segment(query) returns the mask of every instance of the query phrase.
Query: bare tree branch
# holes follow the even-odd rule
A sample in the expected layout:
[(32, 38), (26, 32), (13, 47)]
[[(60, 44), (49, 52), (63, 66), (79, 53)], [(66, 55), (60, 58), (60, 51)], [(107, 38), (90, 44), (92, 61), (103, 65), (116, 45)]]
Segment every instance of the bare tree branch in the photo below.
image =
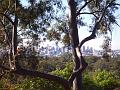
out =
[(9, 39), (9, 35), (8, 34), (5, 26), (2, 20), (0, 20), (0, 22), (2, 25), (4, 29), (5, 35), (6, 33), (7, 40), (10, 46), (11, 43)]
[(62, 85), (65, 89), (66, 90), (70, 90), (69, 82), (61, 77), (60, 77), (53, 75), (45, 73), (39, 72), (40, 71), (35, 71), (24, 69), (19, 67), (18, 69), (10, 71), (10, 69), (5, 67), (6, 66), (1, 66), (0, 64), (0, 68), (5, 69), (3, 70), (8, 70), (12, 73), (15, 73), (21, 75), (26, 75), (31, 76), (38, 77), (46, 79), (53, 81), (55, 81)]
[(89, 3), (93, 1), (94, 0), (89, 0), (91, 1), (85, 2), (85, 3), (77, 12), (76, 14), (77, 16), (80, 15), (81, 10), (86, 7)]
[(116, 21), (115, 23), (119, 28), (120, 26)]
[(97, 18), (99, 17), (94, 14), (96, 13), (103, 12), (101, 11), (95, 11), (93, 12), (83, 12), (79, 13), (80, 15), (83, 14), (91, 14), (95, 16)]
[(11, 23), (13, 26), (14, 23), (11, 18), (7, 15), (3, 13), (0, 13), (1, 15), (6, 17)]

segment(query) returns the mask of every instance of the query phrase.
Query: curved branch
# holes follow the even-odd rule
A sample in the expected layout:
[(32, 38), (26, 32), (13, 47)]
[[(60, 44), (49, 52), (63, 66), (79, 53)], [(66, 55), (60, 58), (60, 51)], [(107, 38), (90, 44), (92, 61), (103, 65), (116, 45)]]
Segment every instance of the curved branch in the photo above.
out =
[(16, 70), (15, 73), (22, 75), (27, 75), (31, 76), (38, 77), (50, 80), (55, 81), (62, 85), (65, 89), (65, 90), (69, 90), (69, 85), (68, 81), (60, 77), (48, 74), (39, 72), (38, 71), (34, 71), (23, 69), (21, 68), (20, 70)]
[(95, 38), (96, 36), (96, 31), (99, 24), (99, 22), (96, 22), (95, 26), (94, 27), (91, 35), (83, 39), (79, 45), (79, 48), (81, 48), (84, 43), (90, 40)]
[(81, 50), (80, 52), (80, 48), (76, 48), (76, 52), (80, 62), (80, 66), (76, 71), (75, 69), (69, 79), (69, 81), (70, 85), (71, 85), (77, 74), (81, 73), (85, 70), (88, 65), (85, 61), (83, 56), (82, 55)]
[(79, 46), (80, 49), (82, 45), (86, 42), (90, 40), (95, 38), (96, 36), (96, 31), (99, 24), (103, 18), (107, 9), (112, 2), (110, 3), (105, 7), (101, 16), (95, 24), (91, 35), (82, 40)]
[(76, 53), (78, 58), (80, 62), (80, 66), (76, 71), (75, 69), (69, 79), (69, 82), (71, 85), (74, 79), (78, 73), (82, 73), (82, 71), (84, 71), (88, 64), (86, 63), (82, 55), (81, 51), (79, 47), (78, 47), (74, 50), (76, 50)]
[(96, 31), (99, 24), (104, 16), (106, 11), (110, 4), (108, 4), (104, 9), (102, 15), (101, 16), (96, 22), (93, 29), (92, 34), (81, 41), (81, 42), (76, 49), (76, 53), (79, 53), (77, 55), (80, 61), (81, 61), (80, 66), (77, 70), (74, 71), (69, 79), (69, 82), (71, 85), (76, 76), (78, 74), (85, 70), (85, 69), (87, 66), (87, 64), (84, 59), (80, 51), (80, 49), (84, 43), (90, 40), (95, 38), (96, 36)]
[[(14, 73), (21, 75), (26, 75), (31, 76), (38, 77), (46, 79), (53, 81), (56, 81), (57, 82), (63, 86), (65, 90), (70, 90), (69, 82), (66, 80), (60, 77), (52, 75), (45, 73), (40, 72), (38, 71), (34, 71), (25, 69), (18, 67), (20, 68), (18, 68), (15, 70), (9, 72)], [(10, 70), (10, 69), (0, 65), (0, 69), (1, 68), (5, 70)]]

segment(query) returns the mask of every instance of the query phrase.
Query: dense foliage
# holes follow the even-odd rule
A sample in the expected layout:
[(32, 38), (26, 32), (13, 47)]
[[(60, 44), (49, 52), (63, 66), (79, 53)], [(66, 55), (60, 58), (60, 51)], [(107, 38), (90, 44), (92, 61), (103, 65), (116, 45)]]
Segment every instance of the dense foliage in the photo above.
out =
[[(83, 82), (83, 86), (84, 90), (119, 90), (120, 88), (120, 69), (119, 65), (120, 61), (119, 59), (114, 59), (109, 60), (109, 62), (104, 60), (99, 57), (85, 57), (89, 65), (89, 66), (84, 73)], [(49, 81), (45, 79), (37, 78), (35, 77), (23, 76), (12, 74), (9, 72), (7, 72), (5, 76), (1, 78), (0, 83), (0, 88), (3, 90), (6, 88), (9, 90), (20, 90), (18, 89), (27, 90), (38, 90), (36, 89), (44, 90), (48, 90), (49, 87), (49, 90), (63, 90), (62, 86), (59, 85), (59, 83), (51, 81)], [(73, 64), (71, 60), (71, 58), (66, 58), (66, 54), (59, 57), (48, 57), (46, 63), (46, 58), (39, 57), (35, 57), (38, 58), (38, 66), (40, 66), (36, 68), (37, 70), (46, 72), (52, 74), (62, 77), (66, 79), (68, 79), (72, 71), (72, 68)], [(30, 61), (25, 60), (22, 65), (25, 67), (25, 65), (29, 66), (25, 68), (31, 69), (33, 68), (28, 65), (26, 63)]]

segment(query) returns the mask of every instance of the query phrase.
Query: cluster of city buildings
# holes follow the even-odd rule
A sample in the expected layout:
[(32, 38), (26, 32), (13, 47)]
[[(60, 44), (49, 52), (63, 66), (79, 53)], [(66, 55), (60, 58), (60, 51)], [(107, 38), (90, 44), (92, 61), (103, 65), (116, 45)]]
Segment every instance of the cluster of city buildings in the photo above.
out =
[[(54, 46), (47, 45), (46, 47), (42, 47), (44, 46), (36, 48), (36, 51), (39, 56), (58, 56), (63, 54), (67, 52), (67, 53), (71, 53), (72, 51), (71, 47), (59, 47), (58, 45)], [(92, 48), (94, 47), (84, 46), (83, 46), (81, 50), (84, 57), (85, 56), (96, 56), (101, 57), (103, 54), (103, 50), (96, 50)], [(111, 50), (111, 54), (110, 52), (111, 56), (115, 56), (115, 57), (119, 55), (120, 55), (120, 50)]]
[[(54, 45), (53, 46), (48, 44), (49, 45), (43, 46), (38, 46), (40, 47), (33, 46), (25, 47), (22, 49), (25, 55), (37, 54), (35, 55), (39, 56), (56, 56), (63, 55), (65, 53), (71, 53), (72, 51), (71, 47), (60, 47), (58, 44)], [(92, 48), (94, 47), (84, 46), (83, 46), (81, 50), (84, 57), (85, 56), (96, 56), (100, 57), (103, 56), (103, 50), (96, 50)], [(112, 57), (116, 57), (120, 56), (120, 50), (111, 50), (111, 53), (110, 53)], [(9, 50), (3, 49), (1, 47), (0, 52), (1, 57), (3, 54), (4, 56), (4, 52), (5, 53)]]
[[(28, 43), (28, 45), (26, 48), (27, 48), (26, 51), (27, 49), (27, 54), (31, 55), (32, 53), (29, 51), (35, 51), (36, 52), (38, 56), (58, 56), (63, 54), (67, 52), (68, 54), (68, 52), (71, 53), (72, 51), (71, 47), (59, 46), (59, 44), (57, 43), (52, 43), (51, 45), (51, 42), (47, 43), (46, 42), (44, 43), (39, 43), (39, 44), (34, 46), (32, 43), (30, 47)], [(97, 50), (92, 47), (86, 46), (82, 46), (81, 50), (84, 57), (85, 56), (96, 56), (100, 57), (103, 56), (104, 51), (102, 50)], [(112, 57), (115, 56), (115, 57), (119, 55), (120, 55), (120, 50), (111, 50), (111, 52), (109, 53)], [(26, 43), (27, 46), (27, 43), (26, 42), (23, 43), (25, 44)], [(30, 40), (25, 40), (28, 41)]]

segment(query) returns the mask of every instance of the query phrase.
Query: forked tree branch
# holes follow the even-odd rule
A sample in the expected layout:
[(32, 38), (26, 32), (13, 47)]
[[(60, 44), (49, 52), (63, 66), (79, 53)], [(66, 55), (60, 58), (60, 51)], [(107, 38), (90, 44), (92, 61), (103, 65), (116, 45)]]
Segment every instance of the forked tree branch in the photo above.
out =
[(91, 2), (94, 0), (89, 0), (88, 2), (84, 2), (86, 3), (78, 10), (76, 14), (77, 16), (81, 14), (80, 13), (82, 10), (84, 8)]
[(83, 12), (79, 13), (80, 15), (85, 14), (91, 14), (97, 18), (99, 17), (94, 14), (96, 13), (103, 12), (101, 11), (95, 11), (93, 12)]
[[(87, 64), (84, 60), (84, 59), (81, 53), (80, 54), (80, 49), (84, 43), (90, 40), (95, 38), (96, 36), (96, 31), (100, 23), (104, 16), (107, 9), (112, 2), (107, 5), (106, 6), (103, 11), (102, 15), (101, 16), (96, 22), (95, 24), (92, 32), (91, 35), (82, 40), (80, 44), (79, 44), (77, 48), (79, 50), (76, 50), (76, 54), (78, 51), (79, 55), (76, 56), (78, 56), (80, 61), (81, 61), (80, 66), (78, 69), (73, 72), (69, 79), (69, 83), (72, 84), (73, 81), (78, 73), (80, 73), (86, 68)], [(81, 67), (81, 65), (82, 65), (82, 66)]]
[(112, 2), (110, 3), (105, 7), (101, 16), (97, 21), (95, 24), (92, 32), (91, 35), (83, 39), (79, 45), (79, 47), (80, 49), (82, 45), (86, 42), (95, 38), (96, 36), (97, 27), (98, 27), (105, 14), (107, 9)]

